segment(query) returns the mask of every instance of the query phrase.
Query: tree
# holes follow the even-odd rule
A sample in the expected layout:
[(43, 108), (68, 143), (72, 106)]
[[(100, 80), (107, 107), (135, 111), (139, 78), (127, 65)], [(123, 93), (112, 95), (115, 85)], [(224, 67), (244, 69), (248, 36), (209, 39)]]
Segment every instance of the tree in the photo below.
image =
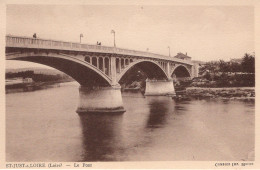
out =
[(251, 55), (247, 53), (246, 53), (243, 58), (241, 65), (244, 72), (253, 73), (255, 73), (255, 58), (254, 54), (252, 55)]
[(220, 60), (218, 64), (219, 64), (219, 68), (220, 70), (218, 71), (223, 72), (229, 72), (230, 70), (229, 63), (222, 60)]
[(233, 72), (242, 72), (241, 64), (236, 62), (231, 62), (230, 65), (230, 71)]

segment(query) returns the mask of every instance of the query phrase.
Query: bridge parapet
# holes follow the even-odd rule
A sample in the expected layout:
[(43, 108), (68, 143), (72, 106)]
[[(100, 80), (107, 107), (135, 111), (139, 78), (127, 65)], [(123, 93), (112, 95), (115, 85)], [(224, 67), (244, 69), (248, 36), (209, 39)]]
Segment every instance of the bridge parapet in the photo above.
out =
[(77, 51), (84, 51), (91, 52), (104, 53), (117, 54), (135, 56), (145, 57), (170, 61), (178, 63), (181, 63), (189, 65), (193, 65), (194, 64), (190, 61), (180, 59), (166, 56), (149, 52), (147, 52), (139, 51), (113, 47), (96, 45), (82, 44), (78, 43), (61, 41), (44, 39), (35, 38), (27, 37), (15, 36), (11, 35), (7, 35), (6, 38), (6, 47), (27, 48), (48, 49), (62, 50)]

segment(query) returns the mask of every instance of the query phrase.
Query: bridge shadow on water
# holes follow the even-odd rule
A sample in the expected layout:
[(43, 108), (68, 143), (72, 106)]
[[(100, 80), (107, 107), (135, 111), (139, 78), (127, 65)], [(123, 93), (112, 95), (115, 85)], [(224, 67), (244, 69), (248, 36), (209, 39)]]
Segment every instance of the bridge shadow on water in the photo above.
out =
[(79, 114), (82, 130), (82, 150), (81, 160), (78, 161), (115, 161), (114, 158), (114, 152), (120, 147), (121, 137), (122, 114), (114, 114), (110, 115), (108, 114), (104, 114), (100, 113), (102, 114)]
[(149, 128), (153, 129), (154, 128), (158, 128), (163, 127), (166, 123), (167, 118), (168, 114), (169, 111), (167, 98), (165, 99), (161, 99), (159, 100), (153, 97), (149, 100), (149, 104), (150, 112), (147, 120), (147, 124), (146, 127)]
[(171, 118), (175, 119), (175, 118), (184, 114), (187, 110), (186, 105), (189, 104), (189, 101), (186, 101), (176, 102), (172, 99), (167, 97), (152, 97), (149, 101), (150, 114), (149, 114), (146, 127), (152, 129), (156, 128), (160, 128), (164, 127), (167, 123), (167, 120)]

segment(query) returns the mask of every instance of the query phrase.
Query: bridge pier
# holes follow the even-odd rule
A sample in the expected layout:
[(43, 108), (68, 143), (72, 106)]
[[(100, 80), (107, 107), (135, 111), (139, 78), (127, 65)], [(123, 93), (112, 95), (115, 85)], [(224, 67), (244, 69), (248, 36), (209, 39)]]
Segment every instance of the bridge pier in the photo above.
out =
[(125, 110), (123, 106), (123, 103), (121, 93), (121, 89), (120, 85), (115, 85), (117, 86), (109, 87), (100, 87), (92, 88), (81, 86), (79, 89), (79, 105), (77, 111), (77, 113), (121, 113), (125, 112)]
[(152, 96), (169, 95), (176, 95), (174, 88), (173, 81), (174, 80), (146, 80), (146, 84), (145, 95), (148, 96)]

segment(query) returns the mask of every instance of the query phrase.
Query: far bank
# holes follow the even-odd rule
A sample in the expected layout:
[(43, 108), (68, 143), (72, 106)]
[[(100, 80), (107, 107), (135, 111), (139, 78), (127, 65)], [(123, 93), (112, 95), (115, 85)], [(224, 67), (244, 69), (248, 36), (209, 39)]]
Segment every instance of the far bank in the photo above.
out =
[(215, 88), (211, 88), (193, 87), (190, 87), (186, 88), (186, 95), (190, 97), (194, 97), (197, 98), (202, 97), (213, 98), (217, 98), (236, 99), (255, 99), (255, 87), (233, 87)]

